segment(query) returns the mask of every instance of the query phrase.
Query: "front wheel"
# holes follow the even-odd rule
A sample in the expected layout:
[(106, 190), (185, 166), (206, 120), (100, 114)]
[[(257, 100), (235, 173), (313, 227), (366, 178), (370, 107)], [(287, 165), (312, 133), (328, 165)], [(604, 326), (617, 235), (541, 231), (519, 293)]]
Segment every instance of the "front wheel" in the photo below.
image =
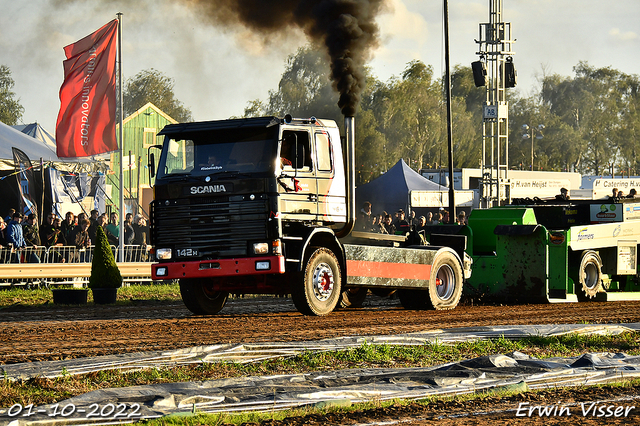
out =
[(218, 313), (225, 305), (229, 294), (226, 292), (214, 291), (214, 281), (205, 279), (181, 279), (179, 283), (182, 299), (188, 309), (193, 313), (199, 315), (213, 315)]
[(292, 283), (292, 299), (298, 311), (305, 315), (310, 315), (319, 316), (328, 314), (333, 311), (339, 302), (341, 290), (341, 272), (338, 261), (335, 256), (330, 250), (323, 248), (318, 248), (311, 256), (306, 263), (303, 275), (302, 282), (296, 282)]

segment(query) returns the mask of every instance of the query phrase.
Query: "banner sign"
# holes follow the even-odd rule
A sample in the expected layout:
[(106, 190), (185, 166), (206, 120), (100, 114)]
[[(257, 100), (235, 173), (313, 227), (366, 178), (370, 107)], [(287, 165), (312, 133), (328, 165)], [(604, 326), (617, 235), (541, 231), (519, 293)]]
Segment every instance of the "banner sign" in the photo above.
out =
[(61, 104), (56, 127), (57, 156), (63, 158), (85, 157), (117, 150), (117, 143), (115, 134), (116, 90), (116, 76), (115, 71), (118, 19), (110, 22), (95, 32), (73, 44), (66, 46), (64, 50), (67, 59), (63, 62), (64, 68), (64, 81), (60, 90), (60, 98)]
[(34, 175), (31, 162), (30, 160), (24, 152), (12, 146), (13, 155), (19, 191), (21, 204), (21, 213), (24, 215), (31, 213), (38, 215), (37, 204), (35, 200), (36, 193)]

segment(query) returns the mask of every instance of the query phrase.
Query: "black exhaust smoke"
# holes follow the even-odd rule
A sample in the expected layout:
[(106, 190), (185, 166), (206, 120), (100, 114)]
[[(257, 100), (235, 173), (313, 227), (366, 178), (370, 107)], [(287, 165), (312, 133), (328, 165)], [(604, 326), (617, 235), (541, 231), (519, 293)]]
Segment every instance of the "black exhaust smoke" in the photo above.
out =
[(331, 76), (334, 88), (340, 95), (338, 104), (344, 116), (354, 116), (365, 82), (365, 64), (370, 57), (372, 49), (378, 46), (378, 38), (379, 30), (375, 20), (386, 0), (199, 0), (187, 0), (186, 4), (197, 5), (214, 24), (224, 26), (240, 25), (267, 36), (272, 33), (286, 31), (293, 27), (300, 28), (312, 42), (325, 48), (330, 60)]

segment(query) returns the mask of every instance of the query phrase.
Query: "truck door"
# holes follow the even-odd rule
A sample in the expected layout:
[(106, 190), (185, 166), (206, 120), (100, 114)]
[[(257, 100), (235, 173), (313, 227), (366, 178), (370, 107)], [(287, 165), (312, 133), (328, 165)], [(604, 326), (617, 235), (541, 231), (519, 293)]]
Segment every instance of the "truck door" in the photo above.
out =
[(334, 162), (330, 137), (326, 131), (316, 131), (314, 135), (314, 141), (316, 158), (317, 172), (316, 170), (318, 199), (317, 208), (318, 220), (327, 220), (334, 214), (332, 206), (337, 200), (332, 200), (331, 188), (334, 175)]
[(281, 173), (278, 179), (280, 198), (280, 211), (284, 219), (316, 221), (317, 216), (317, 193), (316, 172), (313, 162), (314, 156), (311, 143), (310, 133), (305, 130), (290, 130), (284, 129), (280, 150), (280, 160)]

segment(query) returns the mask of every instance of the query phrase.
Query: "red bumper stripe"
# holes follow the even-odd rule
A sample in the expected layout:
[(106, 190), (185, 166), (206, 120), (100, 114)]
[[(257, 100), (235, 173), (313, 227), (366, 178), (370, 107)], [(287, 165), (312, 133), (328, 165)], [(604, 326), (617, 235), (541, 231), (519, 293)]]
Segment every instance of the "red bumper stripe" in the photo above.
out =
[(347, 275), (351, 277), (356, 276), (374, 278), (390, 278), (420, 280), (429, 280), (431, 272), (431, 265), (381, 262), (365, 261), (347, 260)]
[[(251, 275), (264, 274), (285, 273), (285, 262), (283, 256), (270, 256), (264, 257), (212, 260), (163, 263), (152, 264), (152, 278), (160, 280), (165, 279), (198, 278)], [(266, 270), (256, 270), (256, 263), (270, 261), (270, 269)], [(167, 268), (167, 275), (157, 275), (157, 268)]]

